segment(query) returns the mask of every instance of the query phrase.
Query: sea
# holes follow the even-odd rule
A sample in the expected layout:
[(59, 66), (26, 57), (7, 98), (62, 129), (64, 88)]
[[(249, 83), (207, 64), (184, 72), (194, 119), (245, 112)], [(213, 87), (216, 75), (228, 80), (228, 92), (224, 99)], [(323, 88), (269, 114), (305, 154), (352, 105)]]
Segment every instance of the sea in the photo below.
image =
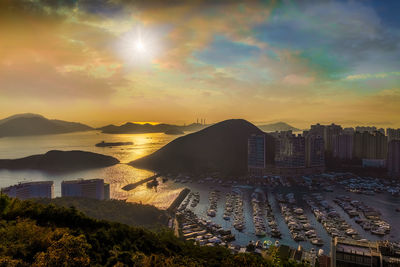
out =
[[(246, 245), (250, 241), (264, 240), (268, 239), (275, 243), (276, 239), (269, 237), (259, 238), (255, 236), (252, 218), (252, 212), (250, 197), (255, 187), (247, 185), (238, 186), (243, 193), (246, 228), (241, 232), (237, 231), (232, 227), (230, 222), (222, 219), (224, 208), (225, 194), (231, 190), (218, 184), (176, 183), (171, 179), (155, 188), (149, 188), (144, 184), (128, 192), (121, 190), (123, 186), (154, 175), (152, 171), (135, 168), (126, 163), (152, 153), (181, 135), (167, 135), (163, 133), (131, 134), (105, 134), (98, 131), (88, 131), (65, 134), (0, 138), (0, 159), (12, 159), (45, 153), (50, 150), (83, 150), (112, 156), (119, 159), (121, 163), (110, 167), (65, 173), (51, 173), (30, 170), (18, 171), (0, 170), (0, 187), (5, 187), (22, 182), (50, 180), (54, 181), (54, 193), (56, 197), (61, 195), (61, 184), (62, 180), (101, 178), (110, 183), (111, 197), (117, 199), (123, 199), (127, 201), (153, 205), (161, 209), (166, 209), (185, 187), (200, 193), (200, 203), (193, 210), (199, 217), (212, 220), (227, 229), (231, 229), (236, 236), (235, 244)], [(391, 224), (392, 228), (391, 233), (382, 238), (400, 242), (400, 213), (394, 210), (400, 206), (400, 197), (394, 197), (387, 193), (378, 194), (374, 197), (347, 192), (338, 185), (333, 192), (320, 192), (323, 196), (365, 239), (376, 240), (382, 239), (366, 232), (335, 204), (332, 200), (339, 194), (349, 195), (352, 199), (360, 200), (380, 211), (383, 219)], [(298, 187), (277, 187), (273, 189), (267, 186), (261, 188), (266, 193), (275, 215), (282, 237), (279, 242), (296, 248), (299, 244), (306, 249), (320, 249), (307, 241), (295, 242), (292, 238), (281, 214), (275, 197), (275, 193), (294, 193), (299, 206), (304, 208), (305, 213), (311, 224), (315, 227), (318, 236), (324, 240), (324, 244), (321, 248), (329, 254), (331, 239), (320, 223), (318, 223), (313, 215), (302, 199), (302, 195), (311, 193), (305, 188)], [(209, 205), (208, 195), (211, 190), (220, 190), (220, 199), (218, 203), (217, 216), (213, 218), (208, 217), (206, 213)], [(133, 142), (133, 145), (113, 147), (96, 147), (95, 144), (102, 141), (109, 142)]]
[[(125, 185), (136, 182), (155, 174), (150, 171), (135, 168), (126, 164), (134, 160), (154, 152), (180, 135), (167, 135), (163, 133), (129, 134), (105, 134), (98, 131), (88, 131), (86, 132), (80, 132), (63, 134), (15, 137), (8, 137), (0, 138), (0, 159), (14, 159), (37, 154), (42, 154), (52, 150), (80, 150), (93, 152), (112, 156), (120, 160), (120, 164), (109, 167), (64, 173), (52, 173), (30, 170), (13, 171), (5, 170), (0, 170), (0, 187), (4, 187), (16, 184), (20, 182), (41, 181), (45, 181), (49, 180), (54, 181), (54, 193), (55, 197), (61, 196), (61, 182), (64, 180), (102, 178), (105, 182), (110, 183), (111, 198), (124, 199), (128, 201), (154, 205), (162, 209), (167, 208), (169, 204), (173, 201), (183, 187), (169, 188), (164, 184), (157, 187), (156, 191), (153, 189), (148, 189), (144, 184), (128, 192), (121, 189)], [(94, 145), (102, 141), (109, 142), (132, 142), (134, 145), (107, 147), (97, 147)]]

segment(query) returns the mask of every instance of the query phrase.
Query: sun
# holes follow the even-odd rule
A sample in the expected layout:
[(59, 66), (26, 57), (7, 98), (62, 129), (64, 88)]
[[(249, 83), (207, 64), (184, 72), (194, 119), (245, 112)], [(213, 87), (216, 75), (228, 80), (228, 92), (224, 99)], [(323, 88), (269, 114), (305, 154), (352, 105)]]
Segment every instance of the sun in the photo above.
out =
[(138, 52), (145, 52), (145, 46), (142, 40), (137, 40), (135, 43), (135, 50)]
[(138, 26), (118, 37), (118, 44), (116, 50), (124, 60), (129, 66), (147, 66), (151, 65), (153, 61), (160, 52), (160, 37), (155, 30), (141, 26)]

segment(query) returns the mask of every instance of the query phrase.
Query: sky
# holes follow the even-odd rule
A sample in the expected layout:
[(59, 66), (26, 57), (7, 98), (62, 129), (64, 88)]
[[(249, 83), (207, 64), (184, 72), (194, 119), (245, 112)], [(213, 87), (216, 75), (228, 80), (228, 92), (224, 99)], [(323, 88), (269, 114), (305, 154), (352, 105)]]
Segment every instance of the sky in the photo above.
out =
[(248, 1), (244, 2), (200, 0), (187, 1), (69, 0), (0, 0), (0, 118), (19, 113), (38, 113), (47, 117), (86, 123), (93, 126), (101, 126), (112, 123), (119, 124), (129, 121), (147, 121), (183, 124), (193, 122), (198, 118), (205, 118), (208, 124), (231, 118), (243, 118), (257, 124), (284, 121), (297, 127), (304, 128), (315, 122), (328, 123), (335, 122), (345, 126), (368, 125), (400, 128), (400, 1), (361, 0), (357, 1)]

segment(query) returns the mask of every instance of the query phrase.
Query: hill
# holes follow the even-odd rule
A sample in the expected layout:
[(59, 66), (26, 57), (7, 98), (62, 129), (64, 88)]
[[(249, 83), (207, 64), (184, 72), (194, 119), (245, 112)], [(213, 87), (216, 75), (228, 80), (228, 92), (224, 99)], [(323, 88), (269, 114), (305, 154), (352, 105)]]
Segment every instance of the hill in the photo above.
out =
[(39, 199), (35, 199), (35, 201), (46, 205), (51, 204), (62, 207), (74, 207), (89, 217), (101, 220), (106, 220), (126, 224), (132, 226), (140, 226), (149, 229), (159, 230), (162, 227), (168, 225), (168, 215), (166, 211), (160, 210), (153, 206), (149, 205), (143, 205), (136, 203), (131, 203), (120, 200), (113, 199), (111, 200), (100, 200), (88, 198), (74, 197), (59, 197), (53, 199), (43, 198)]
[(22, 113), (20, 114), (16, 114), (5, 118), (0, 120), (0, 124), (4, 123), (11, 120), (19, 118), (33, 118), (38, 117), (45, 118), (41, 115), (32, 113)]
[[(201, 173), (217, 171), (225, 174), (240, 175), (246, 173), (247, 169), (247, 149), (248, 139), (251, 134), (262, 134), (266, 135), (267, 143), (273, 142), (273, 137), (263, 132), (253, 124), (241, 119), (231, 119), (215, 124), (200, 131), (180, 137), (174, 140), (154, 153), (134, 161), (129, 164), (136, 167), (161, 171), (176, 172), (188, 172)], [(271, 160), (273, 151), (269, 150), (267, 154), (267, 160)]]
[(63, 151), (53, 150), (43, 154), (35, 155), (17, 159), (0, 159), (0, 169), (10, 169), (14, 170), (27, 169), (32, 169), (48, 171), (71, 171), (94, 168), (105, 167), (117, 164), (119, 161), (113, 157), (95, 153), (83, 151)]
[(270, 124), (262, 125), (257, 126), (262, 130), (266, 132), (284, 131), (287, 131), (292, 130), (293, 132), (300, 131), (300, 129), (294, 127), (284, 122), (278, 122)]
[(89, 218), (74, 208), (67, 208), (41, 204), (31, 201), (23, 201), (0, 195), (0, 266), (121, 266), (236, 266), (296, 266), (292, 263), (281, 261), (277, 253), (270, 256), (270, 260), (265, 260), (261, 256), (248, 253), (232, 255), (229, 250), (221, 246), (214, 247), (198, 246), (190, 242), (175, 237), (171, 231), (153, 232), (145, 229), (107, 221)]
[(196, 131), (202, 129), (207, 126), (197, 123), (195, 123), (183, 126), (167, 124), (158, 124), (154, 125), (150, 124), (141, 124), (128, 122), (120, 126), (110, 125), (99, 128), (103, 133), (114, 134), (127, 134), (150, 133), (158, 133), (173, 132)]
[(94, 129), (84, 124), (74, 122), (70, 122), (59, 120), (50, 120), (40, 115), (32, 114), (26, 113), (28, 114), (20, 114), (16, 115), (0, 120), (0, 137), (15, 136), (43, 135), (48, 134), (57, 134), (91, 130)]

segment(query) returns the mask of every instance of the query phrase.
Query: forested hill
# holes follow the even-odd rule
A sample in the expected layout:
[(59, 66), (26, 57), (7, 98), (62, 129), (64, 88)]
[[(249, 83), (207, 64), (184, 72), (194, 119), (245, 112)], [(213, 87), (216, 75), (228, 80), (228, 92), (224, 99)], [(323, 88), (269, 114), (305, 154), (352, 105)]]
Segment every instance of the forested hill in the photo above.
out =
[(100, 200), (88, 198), (76, 197), (60, 197), (52, 199), (44, 198), (34, 200), (43, 204), (53, 204), (62, 207), (74, 207), (86, 215), (92, 218), (122, 223), (132, 226), (137, 226), (144, 227), (148, 229), (158, 230), (167, 226), (169, 217), (166, 211), (157, 209), (155, 206), (138, 204), (139, 203), (131, 203), (120, 200), (113, 199), (111, 200)]
[(281, 265), (279, 259), (274, 258), (268, 261), (259, 256), (251, 254), (242, 254), (232, 255), (228, 249), (221, 247), (201, 247), (176, 238), (171, 231), (153, 232), (142, 228), (90, 218), (73, 208), (58, 207), (54, 205), (45, 205), (32, 201), (20, 201), (1, 194), (0, 199), (0, 266), (138, 266), (273, 266), (277, 264)]

